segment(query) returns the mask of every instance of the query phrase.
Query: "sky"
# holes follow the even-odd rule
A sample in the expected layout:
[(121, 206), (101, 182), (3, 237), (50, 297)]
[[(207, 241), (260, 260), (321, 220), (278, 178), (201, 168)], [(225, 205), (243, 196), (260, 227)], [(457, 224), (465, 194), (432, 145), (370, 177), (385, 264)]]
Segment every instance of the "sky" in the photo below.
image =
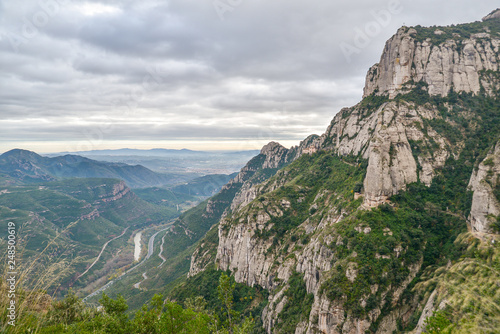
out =
[(198, 150), (235, 150), (258, 149), (270, 141), (277, 141), (288, 147), (296, 145), (309, 134), (322, 134), (337, 112), (360, 101), (367, 69), (379, 61), (385, 42), (402, 26), (433, 26), (476, 21), (498, 7), (498, 1), (442, 0), (409, 1), (405, 0), (360, 0), (356, 1), (322, 0), (115, 0), (104, 1), (56, 0), (17, 1), (0, 0), (0, 153), (15, 148), (34, 150), (40, 153), (125, 148), (186, 148)]

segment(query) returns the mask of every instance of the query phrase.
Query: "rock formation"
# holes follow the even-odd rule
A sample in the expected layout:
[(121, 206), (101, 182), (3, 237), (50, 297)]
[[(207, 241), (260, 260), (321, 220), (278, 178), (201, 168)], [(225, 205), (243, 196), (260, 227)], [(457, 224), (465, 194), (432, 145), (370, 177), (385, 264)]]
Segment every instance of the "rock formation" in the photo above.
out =
[[(346, 195), (320, 184), (314, 185), (320, 189), (306, 207), (309, 213), (293, 230), (299, 237), (286, 236), (286, 243), (270, 232), (278, 219), (298, 215), (287, 192), (276, 195), (285, 184), (298, 204), (304, 202), (307, 185), (297, 186), (294, 180), (307, 177), (307, 169), (299, 177), (291, 175), (293, 170), (283, 167), (304, 155), (332, 154), (354, 169), (366, 168), (362, 190), (352, 190), (354, 200), (363, 195), (361, 210), (367, 210), (389, 201), (390, 197), (406, 189), (409, 184), (419, 182), (429, 187), (447, 165), (447, 160), (459, 158), (467, 140), (450, 140), (452, 134), (463, 135), (465, 127), (476, 127), (481, 117), (472, 109), (459, 109), (443, 98), (452, 93), (467, 93), (460, 96), (496, 96), (499, 86), (498, 71), (500, 36), (485, 26), (467, 36), (459, 36), (447, 28), (401, 28), (387, 43), (380, 61), (368, 71), (363, 100), (354, 107), (341, 109), (323, 135), (309, 137), (298, 146), (289, 150), (272, 141), (262, 149), (259, 165), (248, 164), (234, 181), (239, 183), (247, 172), (258, 173), (258, 168), (280, 169), (273, 178), (263, 181), (245, 182), (217, 226), (218, 240), (212, 260), (219, 269), (232, 271), (237, 282), (253, 286), (258, 285), (270, 291), (269, 301), (261, 316), (267, 333), (275, 331), (278, 317), (289, 301), (285, 293), (294, 272), (302, 275), (306, 290), (315, 296), (309, 317), (298, 324), (294, 333), (364, 333), (377, 323), (379, 334), (396, 332), (398, 320), (407, 323), (418, 305), (423, 310), (426, 301), (417, 300), (399, 305), (404, 291), (421, 270), (424, 260), (413, 258), (413, 262), (405, 262), (405, 278), (382, 289), (379, 284), (372, 284), (366, 294), (356, 302), (364, 309), (370, 294), (379, 296), (378, 304), (362, 316), (348, 312), (341, 301), (343, 297), (329, 298), (321, 287), (333, 273), (348, 286), (356, 283), (363, 270), (356, 260), (357, 254), (351, 250), (336, 226), (356, 220), (346, 208)], [(500, 215), (500, 141), (480, 163), (470, 179), (469, 188), (474, 194), (469, 220), (473, 232), (491, 232), (491, 222)], [(401, 262), (409, 247), (396, 243), (384, 252), (374, 254), (375, 260)], [(192, 275), (200, 271), (201, 263), (207, 263), (208, 250), (199, 248), (192, 257)], [(360, 225), (353, 230), (352, 235), (370, 235), (372, 228)], [(351, 254), (340, 260), (334, 250), (346, 247)], [(389, 239), (394, 231), (386, 227), (378, 233)], [(497, 11), (485, 18), (485, 22), (499, 19)], [(392, 304), (391, 313), (383, 312), (385, 302)], [(431, 210), (446, 212), (435, 204)], [(428, 306), (424, 318), (430, 315)], [(461, 124), (457, 123), (458, 116), (462, 117)], [(426, 37), (429, 30), (433, 36)], [(419, 324), (420, 331), (424, 319)]]
[[(498, 78), (485, 75), (487, 71), (498, 72), (500, 36), (484, 32), (471, 34), (469, 38), (457, 39), (448, 39), (436, 45), (430, 37), (421, 42), (416, 39), (417, 29), (403, 27), (386, 43), (380, 62), (372, 67), (368, 72), (364, 92), (364, 97), (374, 94), (383, 95), (388, 94), (390, 98), (394, 98), (397, 94), (406, 92), (413, 87), (414, 82), (424, 81), (428, 86), (428, 91), (430, 95), (446, 96), (452, 89), (457, 92), (464, 92), (478, 94), (482, 88), (491, 95), (499, 83)], [(439, 36), (441, 30), (436, 29), (434, 33)]]
[(473, 232), (491, 232), (490, 224), (496, 221), (500, 213), (500, 183), (500, 142), (498, 142), (492, 150), (473, 173), (469, 183), (469, 188), (473, 193), (473, 199), (469, 219), (470, 227)]

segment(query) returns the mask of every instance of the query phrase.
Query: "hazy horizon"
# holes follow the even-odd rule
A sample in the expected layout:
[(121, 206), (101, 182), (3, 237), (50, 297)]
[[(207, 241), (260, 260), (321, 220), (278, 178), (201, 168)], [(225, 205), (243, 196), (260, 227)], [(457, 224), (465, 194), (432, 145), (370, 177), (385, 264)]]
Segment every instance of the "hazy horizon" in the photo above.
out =
[(0, 155), (16, 149), (31, 151), (40, 154), (52, 155), (53, 154), (71, 154), (93, 152), (115, 151), (126, 150), (135, 150), (147, 152), (153, 150), (172, 150), (179, 151), (186, 150), (194, 152), (242, 152), (259, 151), (254, 149), (232, 150), (233, 149), (221, 150), (216, 149), (210, 150), (195, 150), (184, 148), (175, 149), (164, 147), (156, 147), (144, 149), (137, 149), (128, 147), (124, 147), (107, 149), (105, 148), (87, 151), (62, 151), (44, 152), (36, 151), (20, 147), (15, 147), (4, 151), (0, 151)]

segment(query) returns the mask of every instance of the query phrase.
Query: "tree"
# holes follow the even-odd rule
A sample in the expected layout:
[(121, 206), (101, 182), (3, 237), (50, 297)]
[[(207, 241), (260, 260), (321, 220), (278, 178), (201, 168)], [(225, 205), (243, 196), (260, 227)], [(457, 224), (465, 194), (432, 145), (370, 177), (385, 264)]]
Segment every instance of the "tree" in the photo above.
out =
[(425, 321), (425, 331), (430, 334), (439, 334), (452, 333), (454, 326), (447, 316), (449, 316), (448, 312), (444, 310), (434, 312), (432, 317), (427, 318)]
[(219, 299), (223, 305), (222, 311), (222, 315), (225, 319), (221, 320), (214, 316), (211, 330), (213, 333), (224, 334), (248, 334), (254, 326), (254, 321), (247, 317), (243, 319), (239, 325), (238, 325), (240, 314), (233, 309), (233, 294), (235, 287), (235, 283), (231, 283), (231, 279), (223, 272), (219, 280), (218, 293)]
[(52, 307), (48, 313), (47, 316), (49, 323), (54, 324), (63, 324), (67, 325), (75, 322), (82, 321), (85, 309), (85, 306), (81, 300), (76, 295), (72, 289), (70, 289), (64, 299), (59, 301), (55, 301), (52, 303)]
[(131, 324), (125, 312), (128, 308), (126, 301), (122, 295), (118, 295), (117, 299), (115, 300), (112, 299), (105, 294), (103, 296), (99, 301), (103, 307), (104, 311), (99, 317), (96, 317), (97, 322), (101, 325), (103, 330), (105, 333), (122, 334), (131, 332)]

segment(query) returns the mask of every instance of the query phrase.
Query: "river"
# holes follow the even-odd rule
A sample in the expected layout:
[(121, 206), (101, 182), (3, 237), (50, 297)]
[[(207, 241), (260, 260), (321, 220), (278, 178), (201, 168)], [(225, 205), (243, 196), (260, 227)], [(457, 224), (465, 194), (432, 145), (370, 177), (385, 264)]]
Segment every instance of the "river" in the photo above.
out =
[(134, 237), (134, 242), (135, 246), (134, 253), (134, 259), (135, 261), (139, 261), (141, 252), (141, 242), (142, 232), (138, 232)]

